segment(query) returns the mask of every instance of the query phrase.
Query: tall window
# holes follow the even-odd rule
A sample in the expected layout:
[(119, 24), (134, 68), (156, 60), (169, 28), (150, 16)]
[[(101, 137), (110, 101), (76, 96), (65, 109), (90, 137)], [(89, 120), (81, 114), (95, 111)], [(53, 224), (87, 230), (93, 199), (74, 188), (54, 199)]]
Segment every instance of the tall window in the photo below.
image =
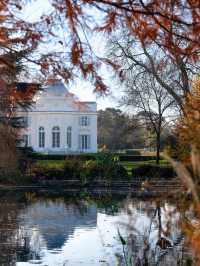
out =
[(58, 127), (53, 127), (52, 132), (52, 147), (55, 148), (59, 148), (60, 146), (60, 128)]
[(68, 148), (71, 148), (72, 144), (72, 129), (73, 128), (69, 127), (67, 129), (67, 144)]
[(28, 118), (29, 117), (25, 116), (20, 118), (21, 126), (25, 128), (28, 127)]
[(88, 116), (82, 116), (81, 118), (80, 116), (80, 121), (79, 122), (80, 126), (89, 126), (90, 122), (90, 120)]
[(45, 132), (44, 127), (39, 127), (39, 148), (44, 148), (45, 146)]
[(23, 141), (24, 147), (28, 147), (28, 135), (24, 134), (26, 135), (23, 135)]
[(90, 149), (90, 135), (79, 135), (79, 147), (81, 150), (85, 150)]

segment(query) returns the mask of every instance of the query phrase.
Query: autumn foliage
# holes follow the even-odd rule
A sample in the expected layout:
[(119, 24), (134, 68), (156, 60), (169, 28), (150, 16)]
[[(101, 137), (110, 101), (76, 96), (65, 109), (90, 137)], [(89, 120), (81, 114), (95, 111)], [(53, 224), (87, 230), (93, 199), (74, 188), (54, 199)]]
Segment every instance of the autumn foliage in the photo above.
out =
[[(192, 249), (192, 256), (194, 265), (200, 265), (200, 259), (199, 257), (200, 249), (200, 196), (200, 142), (200, 77), (199, 75), (195, 80), (192, 87), (191, 93), (186, 97), (185, 102), (183, 106), (183, 114), (178, 123), (176, 131), (177, 135), (177, 151), (179, 162), (172, 159), (170, 159), (172, 164), (176, 171), (178, 176), (182, 182), (185, 187), (188, 194), (186, 193), (182, 196), (183, 202), (186, 198), (187, 204), (183, 204), (185, 207), (185, 215), (183, 215), (181, 222), (182, 228), (185, 234), (186, 238), (186, 242)], [(192, 198), (187, 198), (188, 195), (192, 195)], [(190, 207), (190, 211), (188, 211), (188, 204)]]
[(191, 94), (189, 94), (185, 100), (184, 109), (184, 115), (181, 117), (177, 126), (176, 133), (177, 131), (178, 144), (177, 148), (179, 159), (184, 162), (190, 163), (190, 154), (192, 147), (195, 147), (200, 153), (200, 97), (200, 77), (197, 77), (193, 85), (192, 89)]
[[(119, 25), (125, 29), (145, 47), (153, 42), (164, 49), (173, 60), (177, 60), (177, 54), (185, 56), (190, 63), (198, 62), (199, 56), (200, 14), (199, 9), (199, 1), (195, 0), (173, 0), (168, 1), (150, 0), (145, 1), (141, 0), (132, 1), (100, 0), (50, 0), (51, 12), (46, 12), (34, 23), (22, 18), (26, 1), (14, 0), (3, 0), (0, 4), (0, 47), (8, 51), (27, 50), (39, 48), (41, 43), (48, 40), (51, 46), (57, 47), (58, 51), (47, 49), (42, 51), (35, 57), (25, 56), (26, 60), (39, 66), (40, 71), (46, 78), (54, 76), (61, 76), (67, 81), (75, 79), (78, 75), (90, 81), (97, 91), (104, 92), (108, 89), (102, 77), (99, 75), (98, 70), (102, 64), (108, 65), (120, 76), (119, 66), (115, 63), (94, 52), (92, 46), (91, 37), (98, 36), (98, 34), (108, 34), (119, 29)], [(1, 58), (0, 63), (4, 60)]]

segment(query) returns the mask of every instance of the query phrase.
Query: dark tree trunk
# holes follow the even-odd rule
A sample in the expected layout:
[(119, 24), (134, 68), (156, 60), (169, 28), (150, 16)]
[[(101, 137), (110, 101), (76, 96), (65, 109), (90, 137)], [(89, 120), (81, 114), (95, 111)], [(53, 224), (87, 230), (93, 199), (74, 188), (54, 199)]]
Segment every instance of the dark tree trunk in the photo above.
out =
[(161, 209), (160, 204), (159, 202), (157, 207), (158, 219), (158, 239), (161, 239), (162, 228), (161, 213)]
[(160, 162), (160, 129), (158, 133), (157, 132), (156, 141), (156, 164), (159, 164)]

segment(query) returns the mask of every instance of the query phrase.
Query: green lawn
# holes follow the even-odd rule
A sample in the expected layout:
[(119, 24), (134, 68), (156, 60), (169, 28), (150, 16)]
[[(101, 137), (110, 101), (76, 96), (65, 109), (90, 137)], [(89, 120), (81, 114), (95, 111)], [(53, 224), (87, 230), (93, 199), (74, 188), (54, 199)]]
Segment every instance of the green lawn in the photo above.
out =
[(64, 166), (64, 162), (66, 161), (62, 160), (38, 160), (35, 162), (35, 166), (38, 167), (42, 167), (50, 169), (51, 168), (63, 168)]
[[(137, 168), (137, 166), (145, 164), (150, 164), (150, 165), (154, 164), (152, 165), (156, 164), (156, 161), (154, 160), (151, 160), (147, 161), (124, 161), (120, 163), (125, 167), (129, 174), (131, 174), (131, 172), (133, 168)], [(161, 160), (160, 163), (160, 165), (169, 165), (169, 162), (166, 160)]]
[[(64, 167), (64, 160), (38, 160), (37, 162), (36, 160), (35, 166), (40, 167), (48, 168), (49, 169), (54, 168), (58, 168), (59, 169)], [(127, 170), (130, 175), (132, 170), (132, 169), (137, 167), (138, 166), (142, 164), (153, 164), (157, 163), (153, 160), (149, 160), (151, 161), (136, 161), (138, 162), (132, 161), (126, 161), (120, 162), (126, 169)], [(169, 165), (169, 162), (165, 160), (161, 160), (160, 163), (160, 165)]]

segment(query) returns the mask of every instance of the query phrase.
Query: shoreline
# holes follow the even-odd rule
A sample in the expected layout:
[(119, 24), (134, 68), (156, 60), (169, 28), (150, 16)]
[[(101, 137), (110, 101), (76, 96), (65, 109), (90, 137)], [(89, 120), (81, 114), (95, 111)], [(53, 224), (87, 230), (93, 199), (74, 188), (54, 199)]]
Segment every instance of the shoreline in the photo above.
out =
[(0, 184), (0, 192), (4, 192), (9, 191), (14, 192), (33, 192), (71, 194), (75, 195), (83, 193), (87, 194), (96, 195), (112, 194), (115, 195), (129, 195), (132, 197), (156, 197), (165, 195), (168, 196), (181, 192), (182, 186), (177, 179), (165, 180), (156, 179), (150, 180), (148, 186), (145, 184), (143, 187), (143, 180), (127, 181), (115, 180), (117, 181), (109, 183), (105, 181), (97, 181), (92, 184), (81, 184), (79, 180), (53, 180), (43, 181), (39, 183), (35, 184), (17, 185), (19, 184)]

